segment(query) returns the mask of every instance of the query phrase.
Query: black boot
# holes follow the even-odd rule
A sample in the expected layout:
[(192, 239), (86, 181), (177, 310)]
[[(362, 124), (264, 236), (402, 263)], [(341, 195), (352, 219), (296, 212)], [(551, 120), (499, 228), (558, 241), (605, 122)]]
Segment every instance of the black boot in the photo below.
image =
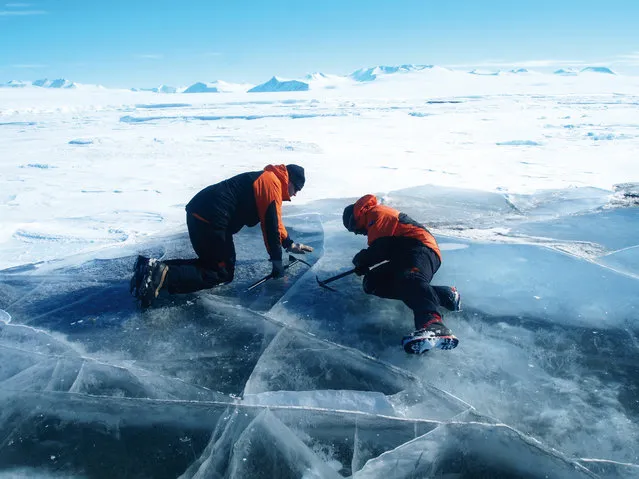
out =
[(133, 275), (130, 281), (130, 292), (134, 297), (139, 298), (140, 290), (144, 276), (145, 276), (148, 266), (149, 258), (139, 255), (137, 258), (133, 268)]
[(139, 256), (134, 267), (134, 275), (131, 281), (131, 292), (135, 291), (135, 296), (140, 302), (143, 307), (149, 307), (157, 297), (166, 280), (167, 274), (169, 269), (167, 265), (154, 258), (149, 259), (142, 256)]

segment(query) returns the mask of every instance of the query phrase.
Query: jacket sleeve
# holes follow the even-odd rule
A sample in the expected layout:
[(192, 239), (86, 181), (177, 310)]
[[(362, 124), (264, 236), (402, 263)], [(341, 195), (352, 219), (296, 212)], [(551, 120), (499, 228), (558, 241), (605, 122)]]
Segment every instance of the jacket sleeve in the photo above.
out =
[(287, 242), (288, 234), (281, 218), (281, 208), (282, 200), (281, 185), (278, 179), (273, 175), (265, 173), (258, 178), (254, 184), (254, 188), (256, 203), (265, 245), (271, 260), (282, 260), (282, 244)]
[(392, 237), (380, 237), (371, 243), (369, 247), (360, 251), (353, 259), (353, 263), (355, 266), (370, 267), (389, 259), (390, 259), (390, 253), (391, 249)]

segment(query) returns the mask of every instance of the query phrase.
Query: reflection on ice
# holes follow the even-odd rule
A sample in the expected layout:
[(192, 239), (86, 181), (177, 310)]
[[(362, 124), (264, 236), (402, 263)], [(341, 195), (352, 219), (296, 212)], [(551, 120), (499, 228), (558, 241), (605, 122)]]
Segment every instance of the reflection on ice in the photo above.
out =
[[(464, 312), (446, 315), (446, 322), (462, 341), (456, 350), (407, 358), (398, 343), (412, 327), (412, 316), (403, 304), (362, 294), (360, 277), (350, 276), (334, 283), (337, 293), (318, 288), (314, 276), (326, 277), (349, 268), (352, 255), (364, 246), (363, 239), (343, 232), (339, 207), (349, 200), (327, 200), (290, 209), (298, 214), (286, 219), (296, 238), (316, 248), (316, 254), (305, 257), (313, 266), (291, 268), (289, 277), (246, 292), (246, 286), (270, 272), (258, 230), (246, 230), (237, 236), (238, 261), (236, 282), (194, 295), (162, 297), (151, 310), (139, 311), (127, 293), (130, 271), (136, 252), (124, 247), (89, 255), (0, 271), (0, 473), (63, 477), (423, 477), (443, 475), (474, 477), (639, 477), (637, 444), (639, 440), (639, 362), (636, 281), (635, 209), (607, 209), (607, 195), (597, 190), (556, 192), (525, 198), (431, 188), (414, 188), (389, 194), (385, 200), (428, 224), (436, 224), (445, 260), (433, 283), (454, 284), (462, 291)], [(184, 233), (144, 245), (143, 251), (167, 258), (192, 255)], [(569, 247), (576, 242), (593, 244), (593, 254), (587, 257)], [(467, 230), (488, 231), (490, 241), (472, 240)]]

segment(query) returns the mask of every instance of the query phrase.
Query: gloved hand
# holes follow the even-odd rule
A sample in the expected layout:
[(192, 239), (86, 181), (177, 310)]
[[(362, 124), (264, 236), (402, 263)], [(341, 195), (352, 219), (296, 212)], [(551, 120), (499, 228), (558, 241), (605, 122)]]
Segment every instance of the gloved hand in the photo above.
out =
[(309, 246), (299, 243), (292, 243), (287, 249), (286, 247), (286, 251), (290, 253), (300, 254), (304, 254), (307, 252), (313, 252), (313, 248)]
[(275, 278), (280, 278), (280, 277), (284, 276), (285, 270), (282, 260), (272, 260), (272, 277)]
[(366, 256), (367, 256), (367, 250), (363, 249), (354, 256), (352, 261), (353, 265), (357, 268), (364, 267), (368, 267), (368, 264)]
[(355, 274), (358, 276), (362, 276), (367, 274), (370, 270), (368, 266), (356, 266), (355, 269)]

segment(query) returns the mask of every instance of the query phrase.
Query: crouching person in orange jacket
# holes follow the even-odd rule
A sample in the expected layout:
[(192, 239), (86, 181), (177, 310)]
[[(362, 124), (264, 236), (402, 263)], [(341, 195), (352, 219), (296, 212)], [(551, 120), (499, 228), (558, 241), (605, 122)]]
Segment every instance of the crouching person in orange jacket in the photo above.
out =
[(177, 259), (165, 261), (139, 256), (135, 264), (130, 290), (143, 306), (149, 306), (163, 288), (170, 293), (189, 293), (231, 282), (234, 277), (236, 258), (233, 236), (244, 226), (254, 226), (260, 222), (266, 248), (272, 263), (272, 273), (275, 278), (283, 277), (282, 247), (289, 252), (300, 254), (313, 251), (312, 247), (295, 242), (290, 238), (281, 218), (282, 201), (289, 201), (303, 188), (305, 181), (304, 169), (297, 165), (268, 165), (261, 171), (243, 173), (205, 188), (195, 195), (186, 206), (186, 220), (191, 244), (198, 257), (194, 259)]
[[(441, 264), (441, 253), (436, 241), (426, 228), (403, 213), (378, 203), (376, 196), (368, 194), (362, 197), (355, 203), (346, 207), (343, 213), (343, 223), (348, 231), (368, 236), (368, 248), (360, 251), (353, 259), (356, 274), (364, 276), (363, 288), (366, 293), (385, 298), (401, 300), (414, 312), (415, 331), (401, 340), (406, 353), (420, 354), (433, 348), (448, 350), (456, 347), (459, 341), (443, 323), (438, 308), (442, 307), (451, 311), (459, 311), (461, 306), (460, 296), (455, 287), (433, 286), (429, 283)], [(386, 262), (372, 269), (375, 264)]]

